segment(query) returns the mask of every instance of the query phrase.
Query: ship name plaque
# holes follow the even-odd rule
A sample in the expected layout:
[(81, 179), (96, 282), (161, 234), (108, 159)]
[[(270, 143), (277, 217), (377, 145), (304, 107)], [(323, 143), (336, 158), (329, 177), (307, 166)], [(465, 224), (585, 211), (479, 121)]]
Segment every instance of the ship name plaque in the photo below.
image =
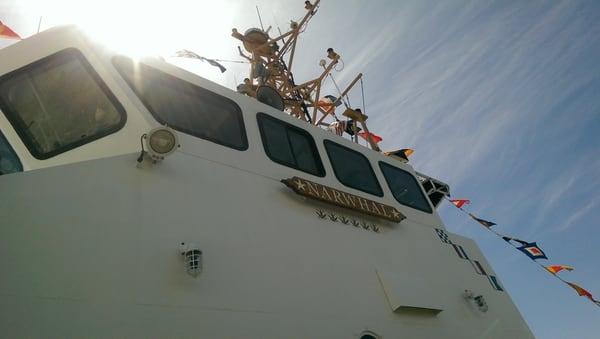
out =
[(362, 197), (345, 192), (320, 184), (304, 179), (296, 177), (281, 180), (281, 182), (290, 188), (296, 193), (300, 195), (345, 208), (357, 211), (394, 222), (398, 223), (407, 218), (395, 208), (391, 206), (373, 201)]

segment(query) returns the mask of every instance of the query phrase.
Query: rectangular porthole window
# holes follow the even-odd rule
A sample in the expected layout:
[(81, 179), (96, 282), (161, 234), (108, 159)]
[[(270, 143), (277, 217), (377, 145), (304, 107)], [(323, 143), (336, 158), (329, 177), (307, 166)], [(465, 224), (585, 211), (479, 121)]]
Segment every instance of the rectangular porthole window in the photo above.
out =
[(420, 210), (424, 212), (431, 213), (432, 209), (427, 199), (423, 193), (419, 184), (414, 176), (408, 172), (383, 162), (378, 162), (387, 183), (394, 197), (400, 204)]
[(157, 121), (184, 133), (238, 150), (247, 150), (248, 144), (241, 109), (235, 102), (227, 98), (144, 64), (135, 62), (126, 57), (118, 56), (113, 58), (113, 64), (145, 106)]
[(352, 188), (381, 197), (383, 193), (374, 173), (369, 161), (364, 155), (351, 149), (325, 139), (324, 144), (337, 179), (343, 184)]
[(462, 259), (468, 260), (469, 259), (466, 253), (466, 252), (462, 246), (454, 244), (452, 244), (453, 247), (458, 256)]
[(325, 174), (315, 143), (311, 135), (302, 129), (272, 117), (263, 113), (257, 113), (257, 119), (265, 152), (270, 159), (285, 166), (297, 169), (304, 172), (318, 176), (324, 176)]
[(479, 261), (473, 259), (472, 264), (476, 272), (481, 275), (487, 275), (486, 271), (483, 268)]
[(8, 174), (22, 171), (22, 165), (18, 157), (2, 133), (0, 131), (0, 175)]
[(0, 108), (5, 114), (33, 156), (39, 159), (46, 159), (115, 132), (125, 124), (126, 118), (125, 111), (81, 53), (75, 49), (66, 49), (5, 75), (0, 78)]

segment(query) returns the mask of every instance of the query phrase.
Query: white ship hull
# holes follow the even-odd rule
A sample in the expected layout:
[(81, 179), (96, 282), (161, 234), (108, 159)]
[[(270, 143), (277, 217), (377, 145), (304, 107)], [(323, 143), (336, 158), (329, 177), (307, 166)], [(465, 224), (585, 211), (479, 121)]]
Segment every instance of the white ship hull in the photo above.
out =
[[(21, 158), (25, 172), (0, 176), (0, 337), (144, 337), (281, 338), (358, 338), (368, 332), (384, 338), (527, 338), (533, 336), (506, 292), (495, 289), (487, 276), (496, 275), (472, 240), (449, 233), (449, 240), (463, 247), (470, 260), (461, 259), (450, 244), (442, 242), (434, 228), (444, 229), (437, 213), (427, 214), (398, 204), (384, 185), (384, 197), (374, 197), (339, 184), (328, 161), (323, 162), (327, 176), (317, 177), (274, 163), (265, 156), (256, 120), (256, 112), (264, 112), (310, 131), (322, 157), (326, 155), (322, 140), (330, 139), (362, 152), (373, 162), (391, 159), (316, 128), (310, 127), (271, 108), (174, 67), (156, 62), (156, 67), (234, 100), (242, 109), (249, 147), (243, 153), (179, 132), (181, 148), (162, 162), (136, 167), (140, 135), (157, 125), (109, 63), (112, 54), (92, 45), (71, 28), (45, 32), (0, 52), (0, 76), (66, 47), (79, 48), (128, 112), (126, 126), (116, 134), (44, 161), (31, 157), (6, 118), (0, 113), (0, 127)], [(302, 177), (324, 185), (395, 207), (408, 218), (398, 223), (297, 195), (279, 181), (295, 176)], [(195, 277), (187, 273), (180, 251), (181, 242), (196, 244), (202, 253), (202, 272)], [(488, 307), (484, 313), (472, 300), (464, 297), (465, 289), (484, 297)], [(488, 275), (477, 274), (471, 260), (479, 261)], [(397, 162), (396, 166), (415, 174), (410, 166)], [(386, 181), (377, 170), (376, 176), (381, 184)]]

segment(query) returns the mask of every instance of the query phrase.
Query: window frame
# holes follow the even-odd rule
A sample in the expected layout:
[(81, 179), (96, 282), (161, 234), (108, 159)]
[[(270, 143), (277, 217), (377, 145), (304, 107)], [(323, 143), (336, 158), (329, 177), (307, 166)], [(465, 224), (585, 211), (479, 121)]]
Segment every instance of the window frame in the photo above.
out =
[[(315, 141), (313, 136), (306, 130), (262, 112), (258, 112), (256, 115), (257, 123), (264, 151), (268, 158), (272, 161), (281, 165), (295, 169), (305, 173), (319, 177), (326, 177), (326, 172)], [(288, 163), (272, 157), (271, 153), (267, 147), (267, 146), (263, 124), (262, 125), (260, 119), (265, 119), (270, 120), (285, 126), (287, 140), (291, 153), (295, 160), (296, 160), (287, 130), (290, 129), (302, 135), (307, 136), (312, 147), (312, 151), (314, 158), (316, 161), (317, 169), (319, 173), (312, 173), (304, 170), (293, 164)]]
[[(378, 162), (381, 173), (385, 180), (387, 185), (395, 200), (402, 205), (425, 213), (432, 214), (434, 209), (428, 195), (424, 192), (421, 184), (415, 176), (410, 172), (395, 166), (383, 161)], [(398, 170), (407, 174), (413, 179), (421, 195), (425, 200), (429, 208), (428, 210), (422, 209), (418, 207), (409, 205), (399, 201), (396, 197), (388, 179), (383, 169), (386, 166)]]
[(240, 146), (218, 140), (215, 138), (202, 135), (184, 127), (171, 125), (166, 122), (162, 118), (149, 104), (147, 99), (139, 93), (137, 89), (124, 74), (118, 66), (118, 61), (114, 61), (120, 58), (126, 58), (133, 62), (137, 61), (125, 56), (118, 55), (111, 58), (111, 63), (117, 72), (140, 101), (157, 122), (167, 126), (185, 134), (223, 146), (240, 151), (246, 151), (249, 147), (243, 112), (239, 105), (231, 99), (225, 96), (219, 94), (174, 75), (142, 62), (138, 62), (138, 64), (160, 74), (169, 85), (174, 84), (173, 87), (197, 97), (197, 93), (192, 93), (192, 91), (199, 90), (204, 95), (213, 96), (232, 105), (240, 131), (242, 145)]
[[(328, 139), (324, 139), (323, 143), (326, 151), (332, 168), (337, 179), (342, 185), (358, 190), (365, 193), (373, 195), (379, 197), (384, 197), (384, 193), (381, 185), (376, 175), (370, 160), (366, 156), (360, 152), (338, 143)], [(369, 167), (370, 172), (375, 180), (379, 193), (366, 191), (360, 188), (344, 183), (340, 178), (337, 172), (333, 162), (331, 158), (330, 152), (327, 146), (329, 144), (331, 144), (356, 154), (365, 159)]]
[(67, 59), (74, 56), (87, 74), (107, 98), (121, 118), (120, 122), (112, 127), (100, 133), (87, 137), (45, 153), (38, 152), (35, 145), (23, 129), (19, 118), (19, 114), (11, 110), (0, 95), (0, 109), (11, 124), (23, 143), (34, 157), (39, 160), (45, 160), (77, 148), (117, 132), (123, 128), (127, 121), (127, 115), (126, 110), (79, 49), (73, 47), (69, 47), (35, 61), (1, 76), (0, 77), (0, 83), (10, 80), (19, 75), (44, 66), (44, 64), (57, 58)]
[(15, 173), (23, 172), (23, 167), (22, 162), (19, 156), (11, 144), (1, 130), (0, 131), (0, 142), (5, 142), (6, 146), (7, 144), (8, 149), (16, 159), (18, 162), (18, 171), (9, 173), (0, 173), (0, 176)]

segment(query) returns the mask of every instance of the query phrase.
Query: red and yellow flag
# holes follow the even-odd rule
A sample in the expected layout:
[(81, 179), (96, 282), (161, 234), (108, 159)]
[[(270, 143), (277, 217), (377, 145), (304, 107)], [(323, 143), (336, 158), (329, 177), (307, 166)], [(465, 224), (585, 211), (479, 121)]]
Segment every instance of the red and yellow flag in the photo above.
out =
[(379, 136), (372, 133), (363, 131), (358, 133), (359, 136), (368, 141), (369, 139), (374, 142), (377, 143), (381, 142), (382, 140), (383, 139)]
[(7, 26), (5, 25), (0, 21), (0, 38), (19, 39), (21, 39), (21, 37)]
[(545, 267), (550, 273), (555, 274), (563, 270), (572, 271), (574, 268), (570, 266), (564, 265), (550, 265)]
[(384, 152), (385, 155), (388, 156), (393, 156), (398, 157), (404, 159), (408, 161), (408, 157), (415, 152), (413, 149), (410, 149), (406, 148), (408, 149), (400, 149), (400, 150)]
[(461, 208), (463, 205), (471, 203), (470, 202), (470, 200), (464, 199), (451, 199), (450, 202), (458, 208)]
[(401, 149), (400, 152), (405, 156), (403, 157), (407, 158), (414, 153), (414, 150), (412, 149)]
[(593, 297), (591, 293), (579, 286), (573, 283), (568, 282), (566, 283), (574, 289), (575, 289), (579, 296), (584, 296), (594, 302), (597, 302)]

